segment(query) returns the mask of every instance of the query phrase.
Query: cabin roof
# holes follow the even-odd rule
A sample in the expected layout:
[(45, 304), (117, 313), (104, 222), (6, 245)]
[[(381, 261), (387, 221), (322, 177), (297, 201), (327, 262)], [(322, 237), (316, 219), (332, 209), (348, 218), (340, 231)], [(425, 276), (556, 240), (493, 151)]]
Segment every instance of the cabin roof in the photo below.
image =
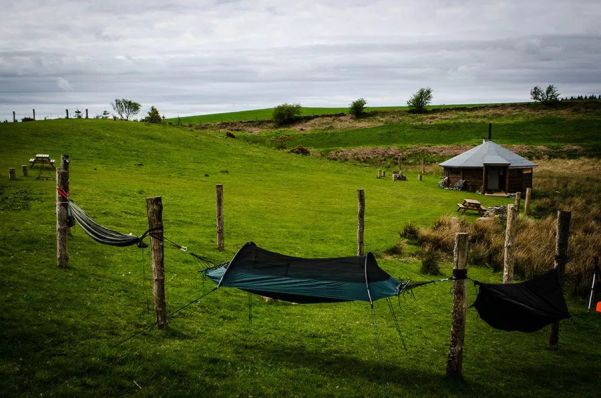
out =
[(480, 168), (486, 165), (507, 166), (511, 168), (528, 168), (535, 167), (536, 164), (504, 147), (489, 140), (459, 155), (458, 155), (439, 164), (443, 167), (464, 168)]

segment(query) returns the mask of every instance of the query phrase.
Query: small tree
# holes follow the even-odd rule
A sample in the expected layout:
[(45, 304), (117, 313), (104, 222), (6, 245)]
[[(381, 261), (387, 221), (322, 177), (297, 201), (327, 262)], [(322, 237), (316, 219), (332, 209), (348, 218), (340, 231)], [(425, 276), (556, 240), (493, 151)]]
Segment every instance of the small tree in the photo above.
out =
[(543, 91), (540, 87), (536, 86), (532, 89), (530, 93), (532, 99), (546, 105), (550, 105), (558, 102), (560, 94), (557, 89), (554, 85), (550, 85)]
[(406, 102), (413, 112), (417, 113), (421, 113), (425, 112), (427, 105), (431, 102), (432, 98), (432, 88), (421, 88)]
[(76, 109), (74, 113), (76, 118), (79, 119), (83, 118), (82, 117), (82, 111), (78, 109)]
[(273, 115), (273, 119), (277, 125), (283, 125), (288, 124), (294, 121), (301, 113), (301, 104), (292, 104), (284, 103), (274, 108)]
[(110, 113), (106, 110), (105, 109), (102, 113), (101, 118), (104, 119), (108, 119), (110, 115)]
[(362, 98), (360, 98), (354, 101), (353, 101), (351, 105), (349, 110), (350, 114), (354, 116), (356, 118), (358, 118), (364, 115), (365, 111), (366, 100)]
[(147, 116), (145, 119), (146, 122), (152, 123), (156, 123), (161, 124), (162, 120), (161, 116), (158, 110), (155, 106), (151, 106), (151, 110), (149, 111)]
[(118, 114), (121, 119), (129, 120), (129, 117), (138, 113), (141, 107), (139, 103), (126, 99), (115, 99), (115, 101), (111, 104), (114, 110)]

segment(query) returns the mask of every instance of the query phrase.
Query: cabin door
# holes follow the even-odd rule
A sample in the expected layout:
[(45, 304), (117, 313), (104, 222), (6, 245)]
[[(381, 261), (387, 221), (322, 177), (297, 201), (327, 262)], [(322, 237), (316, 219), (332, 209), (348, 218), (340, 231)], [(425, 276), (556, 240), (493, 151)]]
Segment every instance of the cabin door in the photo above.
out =
[(499, 191), (500, 189), (500, 168), (496, 167), (488, 167), (486, 168), (487, 174), (487, 187), (486, 187), (488, 191)]

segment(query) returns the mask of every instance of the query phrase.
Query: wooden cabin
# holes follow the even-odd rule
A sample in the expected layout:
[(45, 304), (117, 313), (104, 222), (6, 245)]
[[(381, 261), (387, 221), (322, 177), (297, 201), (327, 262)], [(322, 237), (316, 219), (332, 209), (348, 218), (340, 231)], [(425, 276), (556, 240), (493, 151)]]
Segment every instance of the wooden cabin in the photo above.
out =
[(532, 188), (534, 163), (499, 145), (490, 140), (486, 140), (482, 144), (439, 164), (444, 170), (444, 175), (447, 179), (449, 186), (455, 186), (460, 180), (464, 180), (464, 190), (477, 191), (484, 193), (506, 193), (525, 192), (526, 188)]

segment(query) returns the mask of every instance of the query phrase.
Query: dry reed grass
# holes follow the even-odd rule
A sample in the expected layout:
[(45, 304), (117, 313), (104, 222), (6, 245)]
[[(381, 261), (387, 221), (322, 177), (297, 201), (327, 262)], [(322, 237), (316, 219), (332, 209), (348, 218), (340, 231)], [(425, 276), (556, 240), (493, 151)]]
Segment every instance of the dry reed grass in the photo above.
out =
[[(601, 246), (601, 177), (596, 173), (600, 162), (595, 159), (582, 159), (576, 160), (557, 159), (541, 161), (536, 172), (535, 189), (535, 199), (531, 218), (520, 214), (516, 228), (515, 255), (515, 275), (521, 278), (531, 278), (553, 267), (555, 242), (556, 214), (558, 209), (572, 211), (569, 246), (569, 261), (566, 268), (567, 290), (575, 295), (584, 296), (589, 292), (593, 268), (593, 258), (600, 255)], [(455, 232), (467, 232), (470, 236), (470, 264), (488, 266), (497, 271), (502, 270), (504, 237), (504, 224), (498, 219), (482, 219), (470, 224), (467, 220), (454, 217), (440, 217), (431, 228), (420, 228), (414, 233), (416, 242), (423, 248), (431, 247), (448, 257), (452, 254)]]

